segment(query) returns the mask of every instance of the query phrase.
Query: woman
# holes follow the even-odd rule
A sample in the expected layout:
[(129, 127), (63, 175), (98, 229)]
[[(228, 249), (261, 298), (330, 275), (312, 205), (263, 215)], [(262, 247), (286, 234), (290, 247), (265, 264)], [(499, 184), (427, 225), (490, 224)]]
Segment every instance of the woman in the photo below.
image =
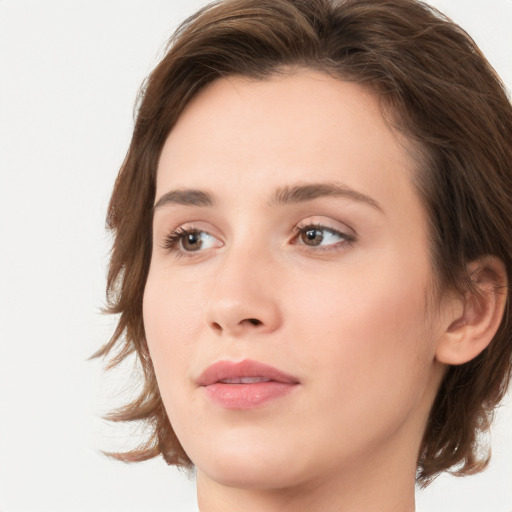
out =
[(119, 345), (114, 365), (135, 349), (144, 369), (145, 387), (138, 398), (111, 416), (114, 421), (144, 420), (152, 429), (146, 444), (131, 452), (113, 455), (122, 460), (143, 460), (162, 454), (167, 463), (196, 469), (200, 511), (275, 510), (413, 511), (415, 481), (423, 485), (448, 468), (465, 475), (479, 471), (488, 463), (477, 442), (508, 386), (511, 364), (508, 288), (512, 250), (508, 229), (512, 222), (512, 109), (500, 81), (467, 34), (426, 5), (415, 1), (231, 0), (203, 10), (182, 25), (142, 91), (133, 140), (115, 186), (107, 219), (115, 237), (108, 283), (111, 312), (121, 314), (114, 338), (96, 355), (105, 355)]

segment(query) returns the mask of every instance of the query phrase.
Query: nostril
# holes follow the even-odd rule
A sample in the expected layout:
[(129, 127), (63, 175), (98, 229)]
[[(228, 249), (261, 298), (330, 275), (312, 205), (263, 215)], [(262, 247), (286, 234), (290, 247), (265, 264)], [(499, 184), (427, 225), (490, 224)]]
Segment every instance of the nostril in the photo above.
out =
[(212, 327), (214, 331), (218, 331), (218, 332), (222, 331), (222, 328), (220, 324), (216, 322), (213, 322), (212, 325)]
[(252, 326), (260, 326), (264, 323), (258, 319), (254, 318), (246, 318), (242, 320), (236, 325), (230, 326), (229, 323), (225, 325), (221, 323), (213, 321), (210, 325), (212, 330), (220, 336), (226, 328), (229, 332), (232, 329), (247, 327)]

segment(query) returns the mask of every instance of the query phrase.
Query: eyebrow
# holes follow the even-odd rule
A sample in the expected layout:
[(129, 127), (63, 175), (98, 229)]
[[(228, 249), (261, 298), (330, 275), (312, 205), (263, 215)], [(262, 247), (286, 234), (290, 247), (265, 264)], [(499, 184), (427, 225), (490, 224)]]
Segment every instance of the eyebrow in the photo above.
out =
[(210, 207), (214, 205), (214, 198), (210, 193), (194, 189), (180, 189), (176, 190), (170, 191), (161, 196), (153, 207), (153, 211), (164, 206), (171, 204), (175, 204), (189, 206)]
[[(380, 204), (374, 199), (369, 196), (344, 185), (336, 183), (312, 183), (314, 184), (279, 187), (275, 192), (269, 202), (270, 206), (277, 206), (289, 204), (293, 204), (310, 201), (322, 197), (344, 197), (355, 201), (364, 203), (382, 212), (384, 212)], [(160, 197), (153, 207), (153, 211), (164, 206), (172, 204), (188, 206), (211, 207), (215, 204), (214, 196), (208, 192), (196, 189), (178, 189), (167, 192)]]
[(286, 186), (278, 189), (275, 193), (270, 203), (272, 205), (281, 205), (298, 203), (312, 200), (322, 197), (344, 197), (355, 201), (364, 203), (382, 212), (383, 208), (376, 200), (365, 194), (355, 190), (345, 185), (336, 183), (312, 183), (314, 184), (301, 185), (290, 187)]

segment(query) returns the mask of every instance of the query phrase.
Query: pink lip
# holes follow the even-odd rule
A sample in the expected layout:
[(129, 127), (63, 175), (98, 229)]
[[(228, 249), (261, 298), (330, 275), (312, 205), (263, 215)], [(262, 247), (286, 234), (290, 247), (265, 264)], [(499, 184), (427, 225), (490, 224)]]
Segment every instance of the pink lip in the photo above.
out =
[[(208, 397), (216, 404), (228, 409), (247, 409), (255, 407), (288, 394), (299, 384), (298, 379), (271, 366), (251, 360), (244, 360), (237, 363), (226, 361), (220, 361), (207, 368), (199, 377), (198, 384), (203, 387)], [(262, 382), (236, 383), (222, 382), (226, 380), (237, 380), (245, 378), (262, 378)]]

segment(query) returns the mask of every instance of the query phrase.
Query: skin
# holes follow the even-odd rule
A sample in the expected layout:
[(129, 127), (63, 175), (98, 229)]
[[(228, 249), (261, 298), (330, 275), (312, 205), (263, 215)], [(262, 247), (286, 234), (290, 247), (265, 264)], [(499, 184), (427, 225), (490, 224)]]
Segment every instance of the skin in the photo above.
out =
[[(192, 189), (212, 194), (214, 205), (167, 203), (155, 207), (153, 230), (154, 248), (144, 298), (144, 321), (147, 340), (162, 398), (174, 430), (197, 469), (198, 500), (201, 512), (232, 511), (275, 511), (413, 512), (416, 460), (426, 420), (445, 368), (435, 355), (459, 311), (448, 300), (433, 311), (427, 300), (433, 283), (425, 213), (410, 178), (416, 167), (406, 142), (384, 123), (376, 98), (362, 87), (305, 69), (261, 81), (233, 77), (213, 82), (190, 102), (167, 139), (158, 165), (156, 203), (170, 191)], [(211, 402), (196, 381), (203, 370), (218, 360), (240, 361), (248, 358), (266, 363), (298, 378), (300, 383), (291, 393), (251, 410), (229, 410)], [(354, 194), (325, 196), (278, 205), (272, 200), (277, 189), (333, 182), (370, 199), (373, 205)], [(198, 230), (202, 246), (180, 242), (177, 228)], [(308, 245), (304, 226), (325, 225), (319, 245)], [(165, 242), (174, 231), (174, 240)]]

